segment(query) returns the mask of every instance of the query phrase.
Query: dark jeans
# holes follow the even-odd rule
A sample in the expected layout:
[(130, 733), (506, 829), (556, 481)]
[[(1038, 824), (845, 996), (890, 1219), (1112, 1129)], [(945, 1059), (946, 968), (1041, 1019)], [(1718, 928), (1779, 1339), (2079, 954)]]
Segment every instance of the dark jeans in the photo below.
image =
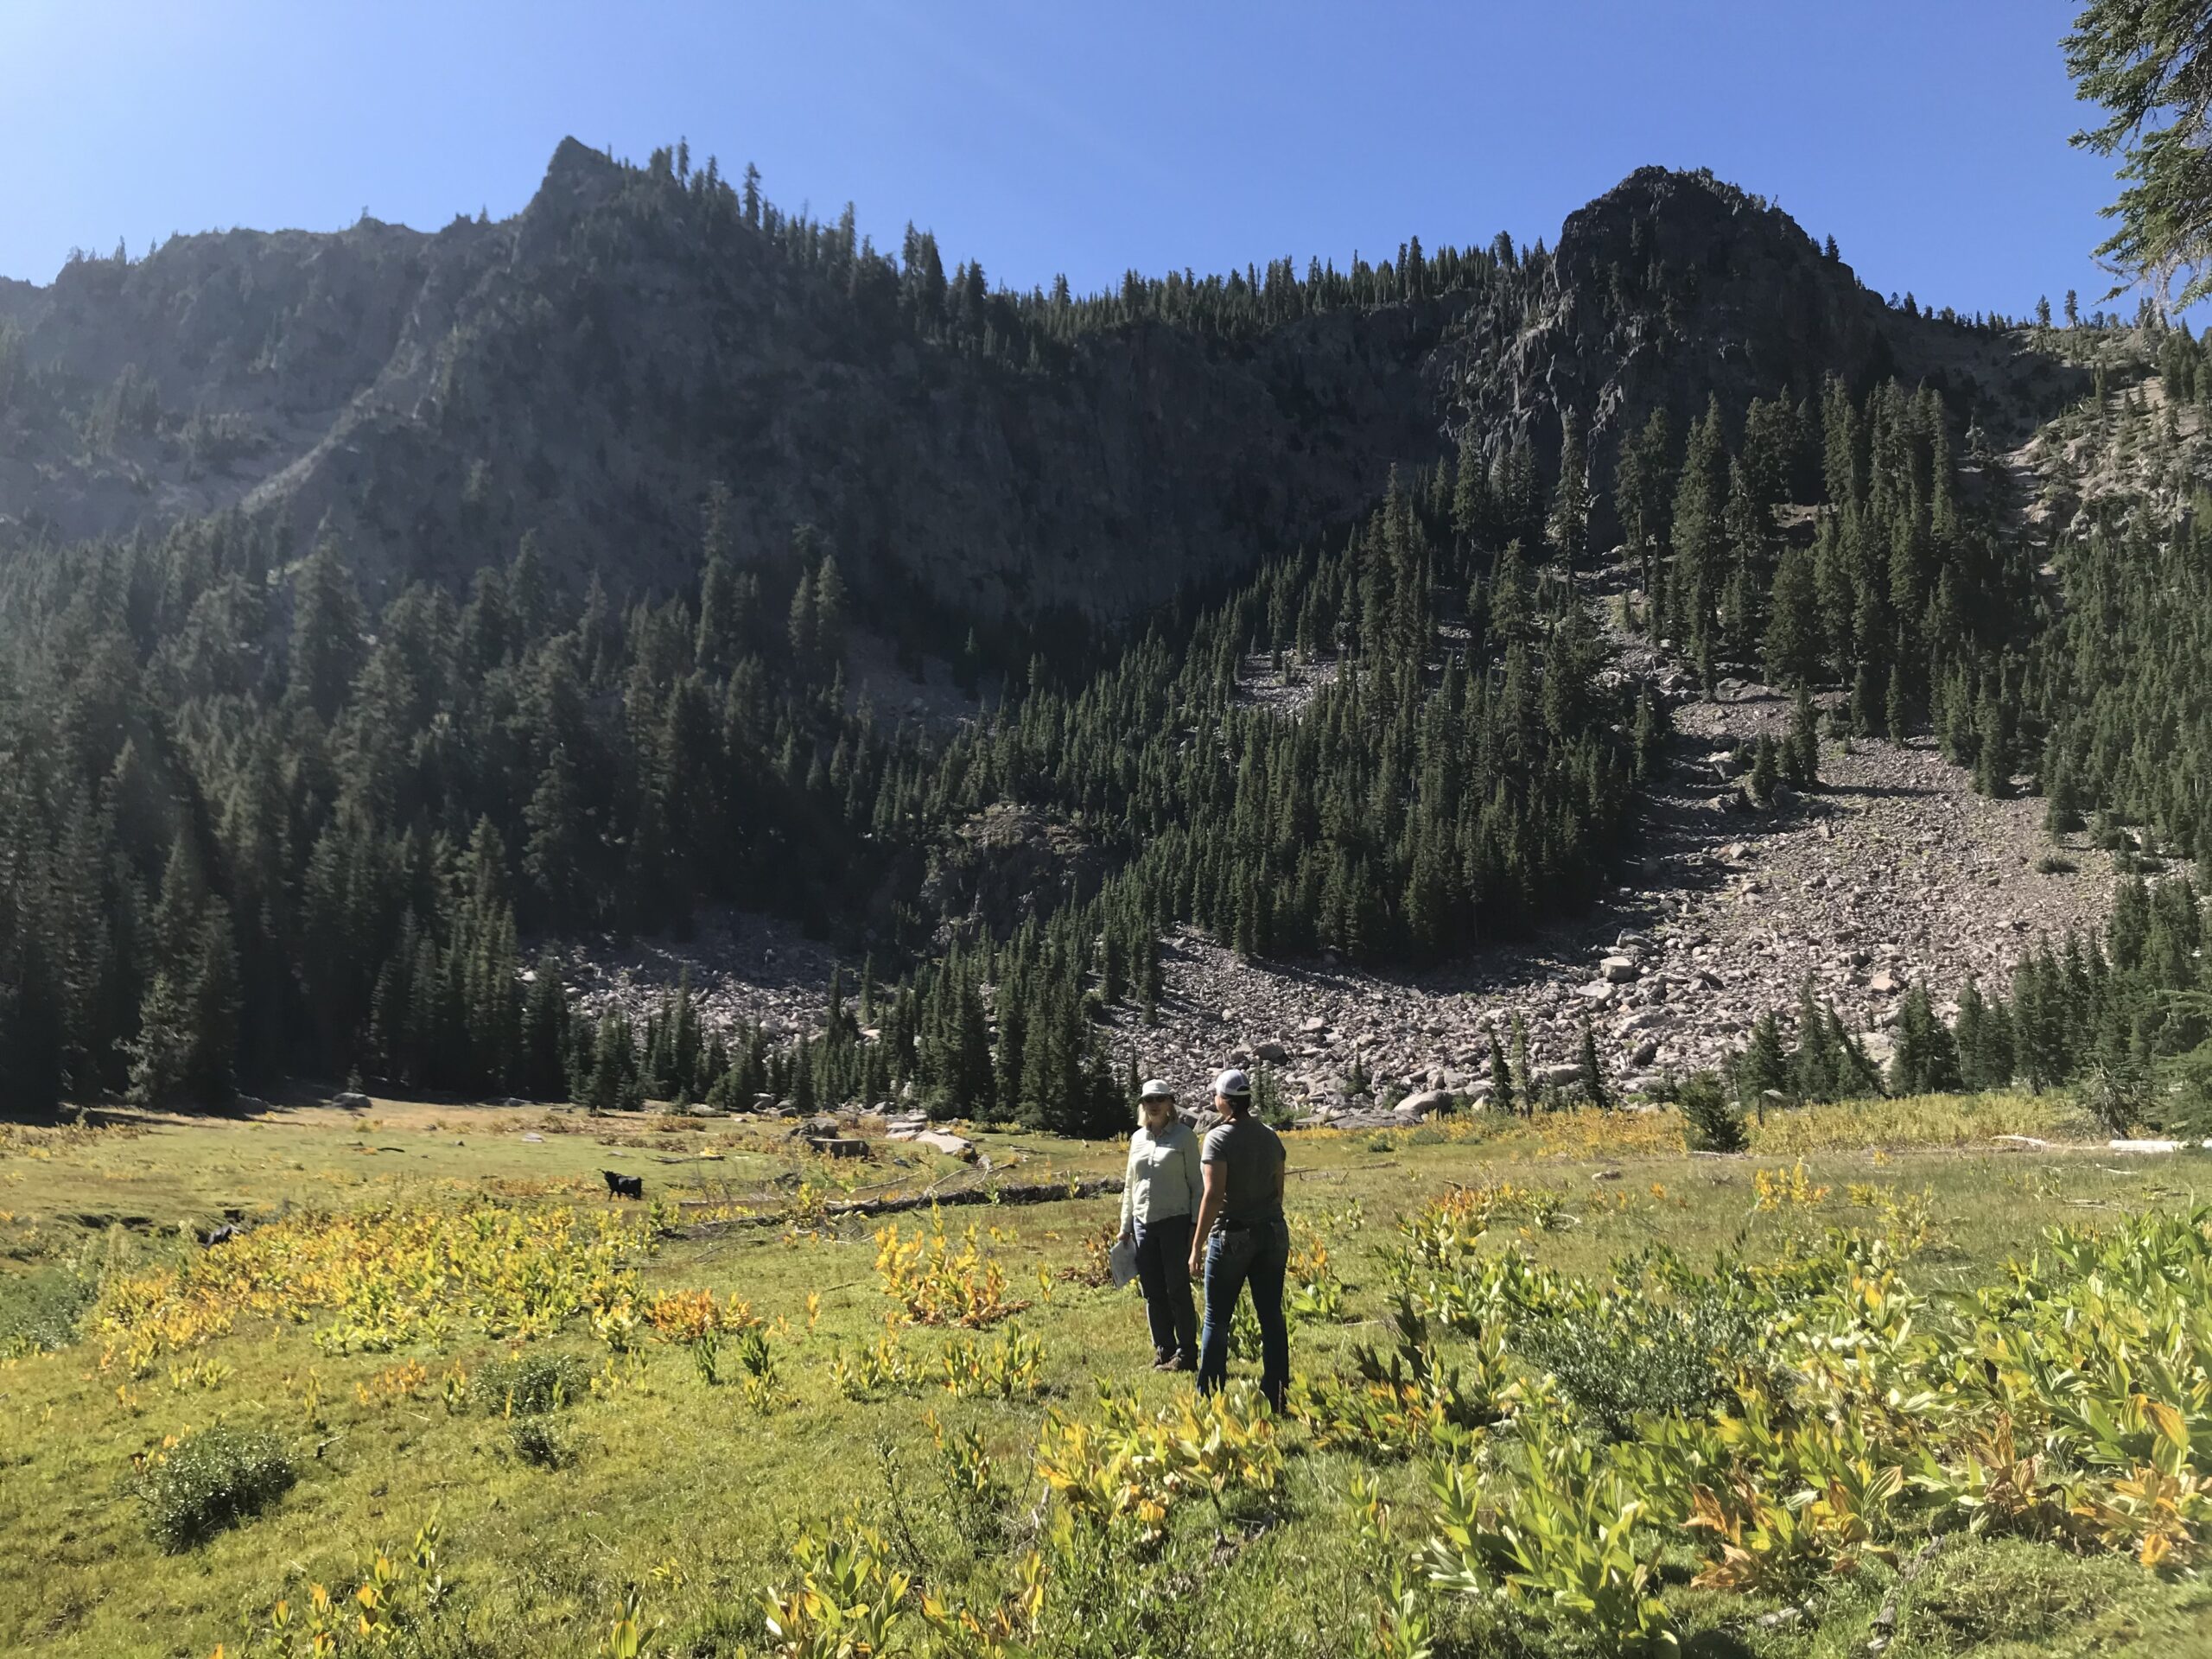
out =
[(1231, 1320), (1240, 1292), (1249, 1284), (1262, 1335), (1262, 1392), (1280, 1408), (1289, 1381), (1288, 1332), (1282, 1303), (1290, 1243), (1287, 1224), (1278, 1219), (1236, 1230), (1217, 1230), (1207, 1243), (1205, 1291), (1205, 1316), (1196, 1381), (1200, 1392), (1216, 1391), (1225, 1384)]
[(1188, 1268), (1188, 1256), (1194, 1217), (1186, 1214), (1136, 1224), (1135, 1237), (1135, 1262), (1154, 1348), (1160, 1356), (1179, 1354), (1194, 1361), (1197, 1351), (1197, 1319)]

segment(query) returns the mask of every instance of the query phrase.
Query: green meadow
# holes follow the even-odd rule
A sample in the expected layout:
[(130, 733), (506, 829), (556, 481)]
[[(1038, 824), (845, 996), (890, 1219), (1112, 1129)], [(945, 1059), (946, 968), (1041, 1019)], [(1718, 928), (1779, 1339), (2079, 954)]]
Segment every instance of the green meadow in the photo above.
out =
[[(2212, 1160), (2109, 1154), (2054, 1100), (2006, 1096), (1812, 1108), (1755, 1127), (1745, 1154), (1692, 1155), (1673, 1115), (1586, 1114), (1291, 1137), (1294, 1399), (1278, 1420), (1239, 1387), (1211, 1408), (1154, 1371), (1137, 1296), (1103, 1282), (1115, 1197), (1005, 1201), (1119, 1171), (1116, 1147), (976, 1129), (988, 1170), (880, 1140), (868, 1159), (825, 1160), (768, 1123), (406, 1103), (0, 1132), (0, 1648), (52, 1655), (546, 1654), (2159, 1654), (2212, 1651), (2212, 1599), (2196, 1579), (2212, 1442), (2212, 1224), (2195, 1213)], [(605, 1169), (644, 1176), (645, 1203), (610, 1198)], [(889, 1216), (840, 1215), (850, 1203), (933, 1198)]]

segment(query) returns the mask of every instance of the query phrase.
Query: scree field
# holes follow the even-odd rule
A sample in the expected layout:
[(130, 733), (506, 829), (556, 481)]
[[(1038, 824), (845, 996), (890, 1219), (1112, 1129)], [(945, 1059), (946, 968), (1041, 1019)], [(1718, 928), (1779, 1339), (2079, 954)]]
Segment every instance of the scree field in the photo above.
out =
[[(1201, 1403), (1184, 1377), (1154, 1374), (1138, 1296), (1106, 1282), (1114, 1195), (1064, 1196), (1120, 1169), (1118, 1147), (976, 1130), (987, 1168), (875, 1138), (866, 1158), (828, 1160), (766, 1122), (390, 1103), (0, 1131), (0, 1649), (60, 1656), (308, 1654), (2151, 1654), (2212, 1652), (2212, 1599), (2196, 1577), (2212, 1514), (2212, 1216), (2195, 1208), (2202, 1156), (2113, 1154), (2050, 1100), (2005, 1095), (1805, 1109), (1757, 1125), (1744, 1154), (1691, 1156), (1674, 1113), (1459, 1117), (1405, 1132), (1291, 1135), (1294, 1398), (1278, 1419), (1251, 1394), (1255, 1333), (1239, 1329), (1230, 1394)], [(643, 1176), (644, 1201), (612, 1198), (602, 1170)]]

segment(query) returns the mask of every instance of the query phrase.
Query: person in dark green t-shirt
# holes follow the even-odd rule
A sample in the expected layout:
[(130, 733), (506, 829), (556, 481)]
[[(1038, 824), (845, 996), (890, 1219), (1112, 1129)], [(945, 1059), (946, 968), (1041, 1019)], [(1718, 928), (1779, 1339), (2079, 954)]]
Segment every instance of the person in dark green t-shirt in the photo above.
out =
[(1230, 1325), (1239, 1294), (1249, 1285), (1262, 1333), (1262, 1392), (1280, 1410), (1289, 1381), (1287, 1326), (1282, 1305), (1290, 1241), (1282, 1206), (1287, 1164), (1283, 1143), (1273, 1129), (1252, 1116), (1250, 1083), (1243, 1071), (1231, 1068), (1215, 1080), (1216, 1109), (1228, 1121), (1207, 1133), (1200, 1152), (1204, 1188), (1189, 1265), (1194, 1278), (1205, 1264), (1205, 1310), (1197, 1380), (1201, 1394), (1218, 1390), (1226, 1382)]

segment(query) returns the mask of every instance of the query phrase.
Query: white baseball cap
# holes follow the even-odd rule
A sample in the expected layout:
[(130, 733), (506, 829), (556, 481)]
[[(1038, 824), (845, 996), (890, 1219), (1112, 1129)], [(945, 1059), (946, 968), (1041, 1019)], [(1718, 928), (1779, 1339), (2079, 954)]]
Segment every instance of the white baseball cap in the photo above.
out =
[(1212, 1090), (1217, 1096), (1235, 1098), (1249, 1096), (1251, 1091), (1250, 1082), (1246, 1073), (1240, 1069), (1230, 1068), (1220, 1072), (1213, 1081)]

